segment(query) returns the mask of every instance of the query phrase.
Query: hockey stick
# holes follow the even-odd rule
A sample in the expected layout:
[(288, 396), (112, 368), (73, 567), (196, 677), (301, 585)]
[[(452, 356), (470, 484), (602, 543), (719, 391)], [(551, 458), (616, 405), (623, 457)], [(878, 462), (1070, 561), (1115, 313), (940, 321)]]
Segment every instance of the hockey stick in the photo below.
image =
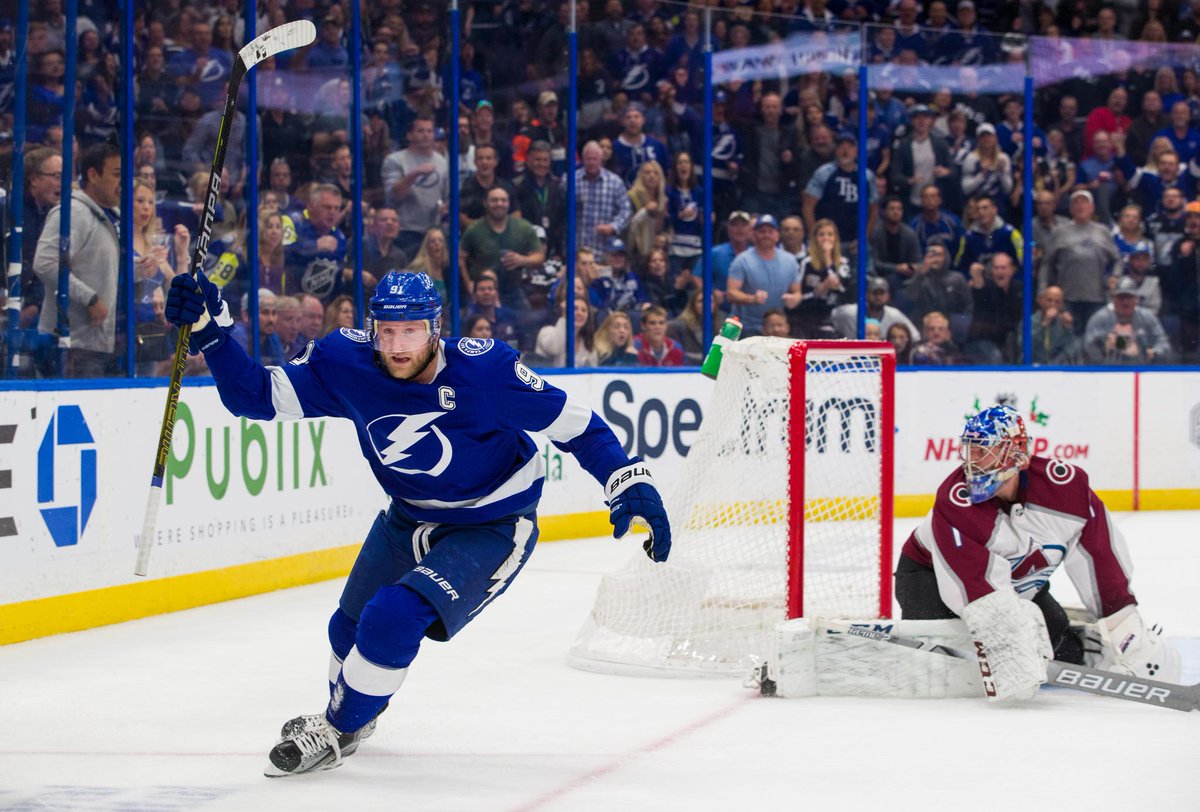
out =
[[(316, 31), (314, 24), (306, 20), (299, 20), (276, 27), (256, 38), (239, 51), (232, 67), (224, 110), (220, 124), (204, 207), (189, 272), (193, 276), (203, 268), (208, 252), (230, 132), (236, 112), (237, 96), (241, 80), (249, 70), (265, 60), (283, 51), (303, 47), (315, 41)], [(146, 576), (154, 536), (163, 483), (184, 370), (186, 366), (191, 329), (191, 325), (182, 325), (179, 330), (173, 366), (141, 535), (137, 538), (137, 557), (134, 573), (138, 576)]]
[[(1200, 685), (1179, 685), (1106, 671), (1056, 660), (1048, 663), (1047, 670), (1048, 684), (1100, 695), (1187, 712), (1200, 709)], [(971, 653), (947, 646), (933, 644), (927, 641), (904, 637), (858, 625), (843, 624), (821, 620), (827, 629), (871, 640), (966, 660), (974, 660), (975, 656)]]

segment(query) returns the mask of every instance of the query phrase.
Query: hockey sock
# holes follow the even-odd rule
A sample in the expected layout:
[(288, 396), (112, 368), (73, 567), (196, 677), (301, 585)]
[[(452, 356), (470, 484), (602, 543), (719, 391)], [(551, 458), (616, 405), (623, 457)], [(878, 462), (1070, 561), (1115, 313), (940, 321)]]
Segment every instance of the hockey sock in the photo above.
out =
[(345, 659), (334, 689), (326, 717), (333, 726), (343, 732), (356, 731), (377, 715), (403, 683), (407, 673), (407, 667), (415, 657), (426, 629), (439, 618), (436, 611), (422, 596), (404, 586), (394, 585), (382, 589), (368, 602), (359, 621), (355, 644)]
[(357, 630), (357, 622), (351, 617), (339, 606), (330, 619), (328, 627), (328, 635), (331, 647), (331, 653), (328, 678), (331, 697), (334, 690), (343, 663), (353, 647)]

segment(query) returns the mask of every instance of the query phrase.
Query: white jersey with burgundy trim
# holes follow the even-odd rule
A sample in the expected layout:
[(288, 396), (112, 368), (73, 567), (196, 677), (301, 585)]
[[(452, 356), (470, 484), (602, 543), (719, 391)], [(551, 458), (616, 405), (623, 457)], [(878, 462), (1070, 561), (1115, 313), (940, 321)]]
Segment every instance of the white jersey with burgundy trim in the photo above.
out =
[(1130, 589), (1132, 566), (1124, 540), (1100, 498), (1090, 489), (1086, 472), (1062, 460), (1033, 457), (1029, 468), (1021, 473), (1017, 498), (1011, 505), (994, 498), (973, 506), (969, 501), (963, 473), (959, 468), (940, 485), (933, 508), (906, 542), (901, 554), (935, 571), (941, 600), (958, 615), (965, 605), (1000, 589), (1013, 589), (1021, 598), (1032, 599), (1062, 564), (1092, 615), (1103, 618), (1136, 601)]

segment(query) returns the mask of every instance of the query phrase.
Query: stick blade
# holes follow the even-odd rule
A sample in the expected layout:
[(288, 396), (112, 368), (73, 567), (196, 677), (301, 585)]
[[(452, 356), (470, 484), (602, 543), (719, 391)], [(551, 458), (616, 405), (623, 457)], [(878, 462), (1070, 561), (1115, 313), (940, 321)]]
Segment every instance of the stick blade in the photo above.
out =
[(315, 41), (317, 32), (314, 24), (307, 20), (298, 20), (275, 27), (256, 38), (239, 51), (239, 56), (247, 69), (281, 52), (307, 46)]

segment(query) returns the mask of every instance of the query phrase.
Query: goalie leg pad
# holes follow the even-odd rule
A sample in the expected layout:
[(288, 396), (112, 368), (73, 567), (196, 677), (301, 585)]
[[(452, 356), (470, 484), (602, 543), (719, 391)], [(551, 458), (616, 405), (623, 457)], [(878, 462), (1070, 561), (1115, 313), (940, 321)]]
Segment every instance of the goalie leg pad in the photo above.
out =
[[(984, 693), (979, 671), (973, 662), (927, 651), (918, 651), (842, 633), (825, 625), (818, 619), (795, 619), (776, 626), (775, 649), (767, 661), (766, 678), (774, 683), (775, 695), (785, 697), (824, 696), (858, 696), (908, 698), (981, 697)], [(971, 648), (971, 638), (962, 620), (914, 620), (860, 619), (839, 622), (930, 641), (935, 644), (967, 649)]]

